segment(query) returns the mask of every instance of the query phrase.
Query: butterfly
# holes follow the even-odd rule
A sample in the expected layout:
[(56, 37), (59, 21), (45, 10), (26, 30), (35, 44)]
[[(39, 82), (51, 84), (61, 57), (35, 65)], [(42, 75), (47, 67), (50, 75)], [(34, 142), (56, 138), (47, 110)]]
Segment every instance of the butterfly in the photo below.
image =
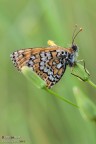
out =
[(49, 40), (48, 42), (49, 46), (47, 47), (42, 47), (22, 49), (14, 52), (10, 55), (11, 59), (13, 62), (13, 63), (20, 72), (23, 66), (27, 66), (38, 75), (46, 82), (46, 86), (49, 88), (50, 88), (54, 85), (60, 80), (64, 73), (66, 69), (67, 65), (72, 68), (76, 62), (77, 61), (78, 51), (78, 47), (74, 42), (75, 39), (78, 34), (82, 29), (80, 27), (80, 29), (75, 35), (76, 28), (74, 31), (72, 39), (72, 44), (70, 48), (64, 48), (60, 46), (57, 46), (54, 42)]

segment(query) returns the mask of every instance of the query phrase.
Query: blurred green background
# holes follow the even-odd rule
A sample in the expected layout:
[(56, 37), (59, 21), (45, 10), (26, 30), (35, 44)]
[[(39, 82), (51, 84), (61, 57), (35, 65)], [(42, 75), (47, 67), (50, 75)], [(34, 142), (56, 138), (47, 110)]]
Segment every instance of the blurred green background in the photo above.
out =
[[(78, 26), (83, 28), (83, 32), (79, 34), (78, 38), (76, 38), (76, 42), (80, 48), (79, 55), (79, 59), (84, 59), (86, 62), (86, 66), (91, 74), (91, 79), (96, 83), (96, 0), (31, 0), (0, 0), (0, 67), (1, 65), (0, 72), (0, 136), (4, 135), (5, 136), (21, 136), (25, 140), (27, 144), (96, 144), (96, 126), (92, 122), (86, 121), (82, 118), (80, 114), (78, 109), (70, 105), (39, 89), (35, 87), (20, 73), (15, 69), (10, 59), (10, 55), (13, 51), (18, 50), (24, 48), (34, 47), (41, 46), (39, 47), (47, 46), (47, 40), (51, 39), (57, 44), (61, 46), (68, 47), (71, 42), (71, 39), (75, 23), (79, 25)], [(73, 87), (78, 86), (82, 90), (96, 103), (96, 92), (93, 87), (92, 87), (86, 83), (80, 81), (75, 77), (70, 74), (70, 68), (67, 68), (66, 72), (58, 84), (56, 84), (53, 88), (54, 91), (68, 99), (74, 103), (76, 103), (73, 93)]]

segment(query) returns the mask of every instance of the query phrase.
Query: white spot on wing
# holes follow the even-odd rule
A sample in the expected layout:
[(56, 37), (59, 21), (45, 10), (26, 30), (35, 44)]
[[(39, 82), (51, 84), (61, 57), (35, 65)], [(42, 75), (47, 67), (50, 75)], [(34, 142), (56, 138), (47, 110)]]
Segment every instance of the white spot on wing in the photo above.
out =
[(44, 61), (41, 61), (40, 64), (42, 66), (45, 64)]
[(54, 81), (54, 78), (51, 74), (48, 78), (52, 81)]
[(44, 72), (48, 72), (48, 68), (46, 66), (44, 69)]
[(32, 57), (31, 55), (31, 59), (34, 60), (35, 58), (34, 54)]
[(33, 63), (31, 59), (28, 63), (31, 65), (33, 65)]
[(62, 64), (60, 62), (58, 65), (57, 63), (57, 67), (59, 70), (62, 66)]
[(42, 65), (41, 67), (40, 65), (40, 70), (44, 70), (44, 65)]

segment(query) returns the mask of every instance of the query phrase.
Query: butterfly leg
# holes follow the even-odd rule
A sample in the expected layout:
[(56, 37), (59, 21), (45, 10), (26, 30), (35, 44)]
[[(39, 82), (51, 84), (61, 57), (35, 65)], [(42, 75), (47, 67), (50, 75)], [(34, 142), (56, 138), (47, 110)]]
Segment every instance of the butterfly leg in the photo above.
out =
[(58, 46), (53, 42), (55, 41), (48, 40), (48, 42), (47, 42), (49, 46)]
[(82, 58), (82, 60), (78, 60), (77, 63), (82, 62), (83, 62), (84, 69), (86, 73), (90, 76), (90, 74), (86, 69), (85, 62)]
[[(77, 75), (72, 72), (74, 67), (71, 67), (71, 74), (77, 77), (83, 81), (86, 81), (86, 79), (84, 79), (81, 77)], [(80, 60), (76, 62), (82, 62), (83, 61), (84, 65), (84, 69), (86, 73), (90, 76), (89, 72), (87, 71), (85, 65), (85, 61), (83, 60)]]
[(71, 74), (75, 76), (85, 82), (86, 80), (75, 74), (71, 72)]

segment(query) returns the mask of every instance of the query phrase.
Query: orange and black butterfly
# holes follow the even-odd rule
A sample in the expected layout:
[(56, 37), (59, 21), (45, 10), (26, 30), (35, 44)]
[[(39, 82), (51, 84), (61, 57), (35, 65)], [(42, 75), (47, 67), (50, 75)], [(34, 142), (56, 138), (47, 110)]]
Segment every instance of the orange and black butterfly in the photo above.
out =
[(23, 49), (13, 52), (10, 56), (12, 61), (16, 68), (20, 71), (23, 66), (27, 66), (35, 72), (46, 82), (46, 86), (49, 88), (56, 84), (61, 78), (63, 75), (66, 69), (66, 66), (69, 65), (70, 67), (74, 67), (74, 65), (76, 62), (78, 54), (78, 48), (76, 44), (74, 44), (74, 41), (76, 37), (78, 34), (82, 29), (80, 29), (75, 35), (75, 31), (74, 31), (72, 39), (72, 46), (69, 48), (64, 48), (60, 46), (58, 46), (52, 41), (48, 41), (49, 46), (48, 47), (40, 48), (31, 48)]

